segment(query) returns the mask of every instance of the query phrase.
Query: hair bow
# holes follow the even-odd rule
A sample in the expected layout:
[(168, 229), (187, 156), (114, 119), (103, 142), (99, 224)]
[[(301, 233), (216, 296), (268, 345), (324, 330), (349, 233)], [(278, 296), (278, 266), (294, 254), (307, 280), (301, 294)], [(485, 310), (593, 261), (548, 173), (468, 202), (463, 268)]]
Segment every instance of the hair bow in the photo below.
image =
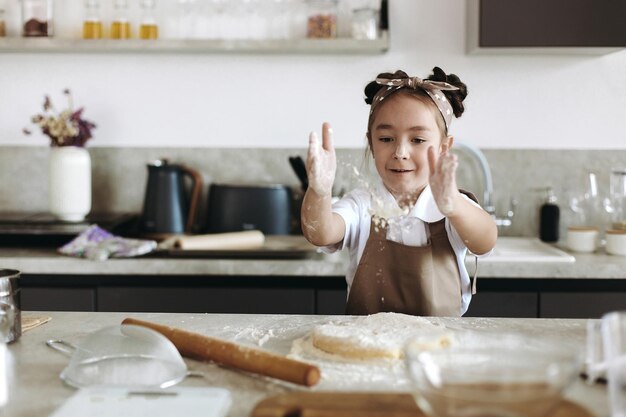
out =
[(425, 80), (418, 77), (407, 77), (405, 78), (378, 78), (375, 80), (377, 84), (387, 86), (387, 88), (381, 88), (375, 95), (372, 101), (370, 112), (370, 118), (376, 106), (382, 102), (388, 96), (401, 89), (406, 88), (415, 90), (420, 89), (427, 93), (431, 98), (439, 110), (445, 122), (446, 129), (449, 129), (453, 114), (451, 105), (442, 91), (452, 91), (460, 89), (449, 83), (441, 81)]

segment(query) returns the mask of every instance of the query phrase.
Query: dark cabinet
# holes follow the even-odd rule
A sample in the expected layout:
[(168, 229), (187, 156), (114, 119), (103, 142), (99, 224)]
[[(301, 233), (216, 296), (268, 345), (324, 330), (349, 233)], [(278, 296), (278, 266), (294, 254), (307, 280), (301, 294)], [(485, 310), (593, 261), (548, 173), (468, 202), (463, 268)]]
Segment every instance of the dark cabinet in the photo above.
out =
[(473, 296), (468, 310), (464, 316), (467, 317), (496, 317), (519, 318), (536, 318), (538, 314), (538, 293), (534, 292), (507, 292), (481, 291)]
[(469, 29), (477, 31), (477, 46), (481, 48), (498, 47), (606, 47), (617, 48), (626, 47), (626, 0), (601, 1), (585, 0), (474, 0), (469, 2), (468, 18), (477, 20), (477, 27), (473, 27), (470, 21)]
[(98, 311), (159, 312), (219, 313), (274, 314), (315, 314), (314, 289), (290, 288), (246, 288), (224, 287), (154, 287), (98, 287), (97, 298)]
[(538, 309), (540, 285), (540, 281), (536, 280), (516, 279), (483, 279), (478, 281), (478, 290), (476, 294), (472, 296), (472, 300), (468, 309), (464, 316), (467, 317), (496, 317), (519, 318), (535, 318), (539, 316)]
[(24, 287), (20, 289), (20, 301), (22, 310), (37, 311), (96, 311), (95, 298), (96, 288), (88, 287), (53, 287), (37, 286), (35, 287)]

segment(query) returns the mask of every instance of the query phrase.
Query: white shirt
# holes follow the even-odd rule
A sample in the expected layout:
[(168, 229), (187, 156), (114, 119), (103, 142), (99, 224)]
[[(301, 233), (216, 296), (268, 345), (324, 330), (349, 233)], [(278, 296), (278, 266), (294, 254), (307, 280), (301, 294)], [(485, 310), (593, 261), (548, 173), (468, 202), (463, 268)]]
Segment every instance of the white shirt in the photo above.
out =
[[(348, 248), (350, 256), (350, 263), (347, 271), (346, 278), (349, 292), (364, 249), (369, 236), (372, 213), (383, 214), (389, 221), (387, 239), (409, 246), (426, 246), (429, 239), (429, 230), (426, 224), (439, 221), (445, 217), (439, 210), (434, 199), (430, 186), (426, 186), (413, 207), (408, 213), (402, 213), (393, 196), (381, 182), (375, 186), (374, 192), (361, 188), (355, 189), (333, 204), (332, 210), (343, 218), (346, 228), (343, 241), (337, 245), (323, 248), (326, 252), (330, 253)], [(471, 299), (471, 284), (465, 264), (465, 259), (467, 248), (454, 228), (446, 218), (445, 227), (450, 243), (455, 253), (460, 276), (462, 295), (460, 315), (464, 314), (467, 310)], [(463, 195), (468, 201), (479, 207), (474, 201)], [(489, 252), (478, 257), (488, 256)]]

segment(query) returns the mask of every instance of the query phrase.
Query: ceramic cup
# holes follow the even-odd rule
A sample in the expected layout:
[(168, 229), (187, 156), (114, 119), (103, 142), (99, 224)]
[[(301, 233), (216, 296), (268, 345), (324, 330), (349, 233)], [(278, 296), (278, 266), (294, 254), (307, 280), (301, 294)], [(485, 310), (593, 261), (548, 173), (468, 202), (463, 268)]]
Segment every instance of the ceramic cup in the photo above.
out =
[(566, 242), (567, 240), (567, 246), (571, 251), (586, 253), (595, 251), (598, 243), (599, 230), (595, 227), (568, 227)]
[(621, 230), (611, 229), (606, 231), (606, 251), (608, 254), (626, 256), (626, 230)]

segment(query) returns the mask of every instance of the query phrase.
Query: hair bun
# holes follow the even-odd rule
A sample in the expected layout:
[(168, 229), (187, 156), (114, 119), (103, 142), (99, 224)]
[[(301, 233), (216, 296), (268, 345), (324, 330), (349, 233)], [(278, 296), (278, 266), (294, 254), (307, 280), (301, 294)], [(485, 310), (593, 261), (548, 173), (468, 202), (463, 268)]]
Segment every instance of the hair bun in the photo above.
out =
[[(365, 96), (365, 104), (371, 105), (374, 97), (379, 90), (386, 86), (379, 84), (374, 80), (367, 84), (364, 90)], [(408, 78), (408, 75), (404, 71), (398, 70), (393, 73), (386, 72), (378, 74), (376, 78), (386, 78), (393, 79)]]
[(467, 95), (468, 94), (467, 87), (456, 74), (446, 74), (440, 67), (433, 67), (433, 74), (427, 78), (429, 80), (446, 82), (458, 88), (458, 90), (450, 90), (442, 91), (450, 103), (452, 107), (455, 117), (459, 117), (463, 114), (464, 110), (463, 102)]

